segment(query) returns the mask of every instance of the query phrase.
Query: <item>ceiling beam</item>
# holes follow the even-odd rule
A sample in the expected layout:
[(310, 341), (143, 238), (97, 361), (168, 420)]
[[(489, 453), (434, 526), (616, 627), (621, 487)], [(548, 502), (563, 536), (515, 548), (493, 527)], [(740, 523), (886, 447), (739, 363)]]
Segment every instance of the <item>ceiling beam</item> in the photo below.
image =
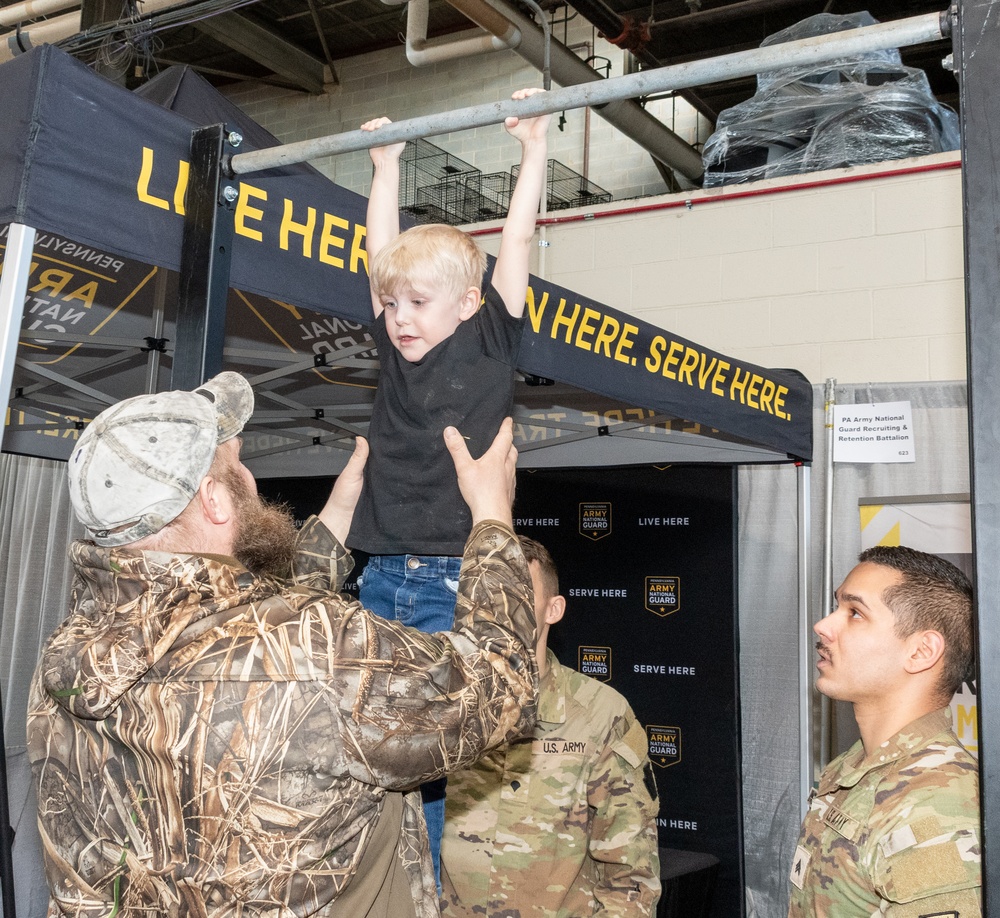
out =
[(310, 93), (317, 94), (324, 92), (328, 81), (328, 73), (324, 63), (269, 28), (240, 13), (232, 12), (208, 18), (192, 23), (195, 27), (222, 44), (238, 52), (288, 80), (294, 85)]

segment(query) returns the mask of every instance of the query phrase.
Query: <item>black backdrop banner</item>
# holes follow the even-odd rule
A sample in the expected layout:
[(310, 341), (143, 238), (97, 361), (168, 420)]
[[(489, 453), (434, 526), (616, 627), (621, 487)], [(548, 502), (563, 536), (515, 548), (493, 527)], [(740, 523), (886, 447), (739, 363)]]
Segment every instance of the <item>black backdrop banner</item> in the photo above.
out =
[[(519, 471), (514, 515), (516, 531), (538, 540), (551, 551), (560, 571), (560, 588), (568, 603), (565, 618), (551, 630), (550, 645), (562, 663), (616, 687), (629, 701), (646, 730), (660, 798), (659, 841), (661, 848), (712, 854), (721, 861), (710, 916), (732, 918), (743, 914), (742, 820), (736, 581), (735, 468), (705, 465)], [(333, 479), (261, 480), (261, 494), (288, 501), (301, 519), (321, 507)], [(355, 575), (362, 568), (365, 556), (358, 554)]]
[(627, 698), (646, 729), (660, 797), (659, 836), (661, 847), (714, 854), (721, 862), (711, 913), (714, 918), (729, 918), (743, 914), (741, 781), (736, 609), (736, 555), (735, 468), (721, 466), (670, 466), (620, 469), (588, 468), (519, 472), (514, 527), (549, 547), (560, 570), (560, 588), (567, 601), (566, 615), (552, 630), (550, 644), (562, 662), (614, 686)]

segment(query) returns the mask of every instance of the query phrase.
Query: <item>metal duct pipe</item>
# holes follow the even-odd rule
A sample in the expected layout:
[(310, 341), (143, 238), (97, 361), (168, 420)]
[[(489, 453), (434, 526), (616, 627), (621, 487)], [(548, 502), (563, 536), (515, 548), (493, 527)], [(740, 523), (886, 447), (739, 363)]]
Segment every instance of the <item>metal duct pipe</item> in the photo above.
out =
[(741, 17), (802, 5), (802, 0), (741, 0), (743, 1), (728, 5), (653, 21), (650, 25), (651, 29), (667, 28), (672, 31), (697, 27), (704, 28), (730, 22)]
[[(516, 24), (512, 19), (484, 2), (476, 2), (476, 0), (448, 0), (451, 6), (462, 13), (473, 22), (492, 34), (499, 37)], [(533, 29), (539, 29), (532, 20), (526, 19)]]
[(935, 13), (797, 41), (612, 78), (598, 80), (534, 95), (520, 101), (508, 100), (395, 122), (381, 128), (378, 133), (357, 130), (231, 156), (228, 169), (233, 174), (243, 174), (323, 157), (367, 149), (371, 147), (502, 123), (507, 116), (529, 117), (587, 106), (598, 106), (621, 99), (672, 91), (716, 81), (790, 67), (811, 66), (852, 54), (904, 47), (941, 39), (951, 31), (947, 12)]
[[(596, 110), (598, 114), (652, 155), (656, 159), (679, 173), (693, 183), (699, 182), (704, 170), (700, 154), (657, 119), (647, 112), (635, 101), (622, 96)], [(450, 4), (486, 30), (492, 31), (498, 14), (520, 31), (522, 40), (516, 51), (536, 68), (543, 69), (545, 53), (544, 31), (530, 19), (502, 0), (447, 0)], [(561, 43), (551, 42), (551, 68), (553, 80), (564, 87), (606, 80)]]
[[(573, 0), (573, 8), (606, 36), (611, 43), (617, 46), (615, 37), (621, 35), (625, 27), (623, 17), (609, 8), (604, 0)], [(681, 96), (702, 115), (714, 125), (718, 115), (693, 89), (687, 89), (680, 92)], [(635, 60), (649, 68), (657, 68), (663, 66), (662, 62), (646, 48), (627, 49)], [(785, 2), (801, 2), (801, 0), (785, 0)]]
[[(608, 7), (605, 0), (574, 0), (572, 8), (578, 12), (600, 32), (611, 44), (615, 44), (615, 38), (621, 35), (625, 25), (623, 17)], [(650, 68), (654, 68), (662, 66), (661, 62), (645, 48), (624, 48), (638, 61)]]

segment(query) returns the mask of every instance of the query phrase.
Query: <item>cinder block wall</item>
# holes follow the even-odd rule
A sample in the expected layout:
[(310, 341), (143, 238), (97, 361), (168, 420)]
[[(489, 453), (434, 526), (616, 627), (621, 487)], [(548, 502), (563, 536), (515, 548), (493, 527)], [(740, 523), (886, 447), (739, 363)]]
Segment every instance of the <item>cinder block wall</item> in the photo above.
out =
[[(868, 382), (960, 379), (965, 377), (964, 309), (960, 169), (898, 173), (902, 169), (958, 163), (957, 154), (714, 190), (668, 195), (647, 153), (592, 114), (589, 178), (616, 195), (613, 204), (593, 208), (595, 218), (545, 227), (546, 248), (534, 271), (571, 289), (729, 355), (772, 367), (797, 367), (812, 381)], [(284, 142), (355, 129), (368, 118), (384, 113), (395, 120), (503, 99), (521, 85), (540, 85), (540, 75), (511, 51), (422, 68), (411, 67), (401, 47), (344, 61), (338, 67), (339, 86), (320, 97), (249, 84), (228, 91), (232, 100)], [(498, 125), (430, 140), (486, 172), (508, 169), (518, 158), (517, 144)], [(583, 172), (584, 112), (567, 112), (565, 130), (550, 130), (551, 156), (575, 170)], [(339, 184), (365, 194), (370, 184), (370, 161), (364, 152), (314, 163)], [(652, 101), (648, 108), (693, 143), (706, 138), (709, 126), (682, 102)], [(566, 43), (588, 42), (612, 62), (612, 77), (622, 73), (623, 53), (574, 21)], [(796, 185), (856, 178), (863, 173), (865, 181), (801, 188)], [(496, 252), (496, 232), (479, 236), (485, 249)]]

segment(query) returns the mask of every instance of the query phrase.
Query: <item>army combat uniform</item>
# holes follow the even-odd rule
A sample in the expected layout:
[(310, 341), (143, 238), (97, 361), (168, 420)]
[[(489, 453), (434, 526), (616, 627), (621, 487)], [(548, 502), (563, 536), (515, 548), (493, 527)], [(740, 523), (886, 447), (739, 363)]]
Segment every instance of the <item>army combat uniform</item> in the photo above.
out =
[(950, 727), (950, 712), (944, 708), (918, 719), (866, 757), (860, 741), (826, 768), (813, 791), (792, 865), (789, 918), (865, 918), (884, 915), (893, 918), (977, 918), (981, 915), (978, 768), (976, 760), (962, 747)]
[(609, 686), (560, 665), (551, 651), (547, 652), (548, 670), (539, 687), (538, 720), (533, 736), (487, 754), (471, 768), (461, 770), (448, 778), (445, 833), (442, 844), (442, 913), (445, 918), (578, 918), (585, 915), (652, 916), (660, 893), (656, 822), (658, 807), (648, 759), (646, 734), (623, 697)]
[(72, 615), (51, 635), (36, 671), (29, 707), (28, 746), (38, 785), (39, 823), (51, 896), (49, 914), (84, 918), (294, 916), (437, 918), (437, 896), (416, 785), (474, 759), (483, 749), (530, 729), (534, 720), (535, 672), (529, 574), (515, 535), (499, 523), (481, 523), (472, 531), (464, 557), (454, 633), (431, 636), (385, 620), (335, 593), (354, 562), (323, 524), (313, 517), (302, 530), (292, 583), (255, 577), (230, 557), (174, 554), (74, 543)]

